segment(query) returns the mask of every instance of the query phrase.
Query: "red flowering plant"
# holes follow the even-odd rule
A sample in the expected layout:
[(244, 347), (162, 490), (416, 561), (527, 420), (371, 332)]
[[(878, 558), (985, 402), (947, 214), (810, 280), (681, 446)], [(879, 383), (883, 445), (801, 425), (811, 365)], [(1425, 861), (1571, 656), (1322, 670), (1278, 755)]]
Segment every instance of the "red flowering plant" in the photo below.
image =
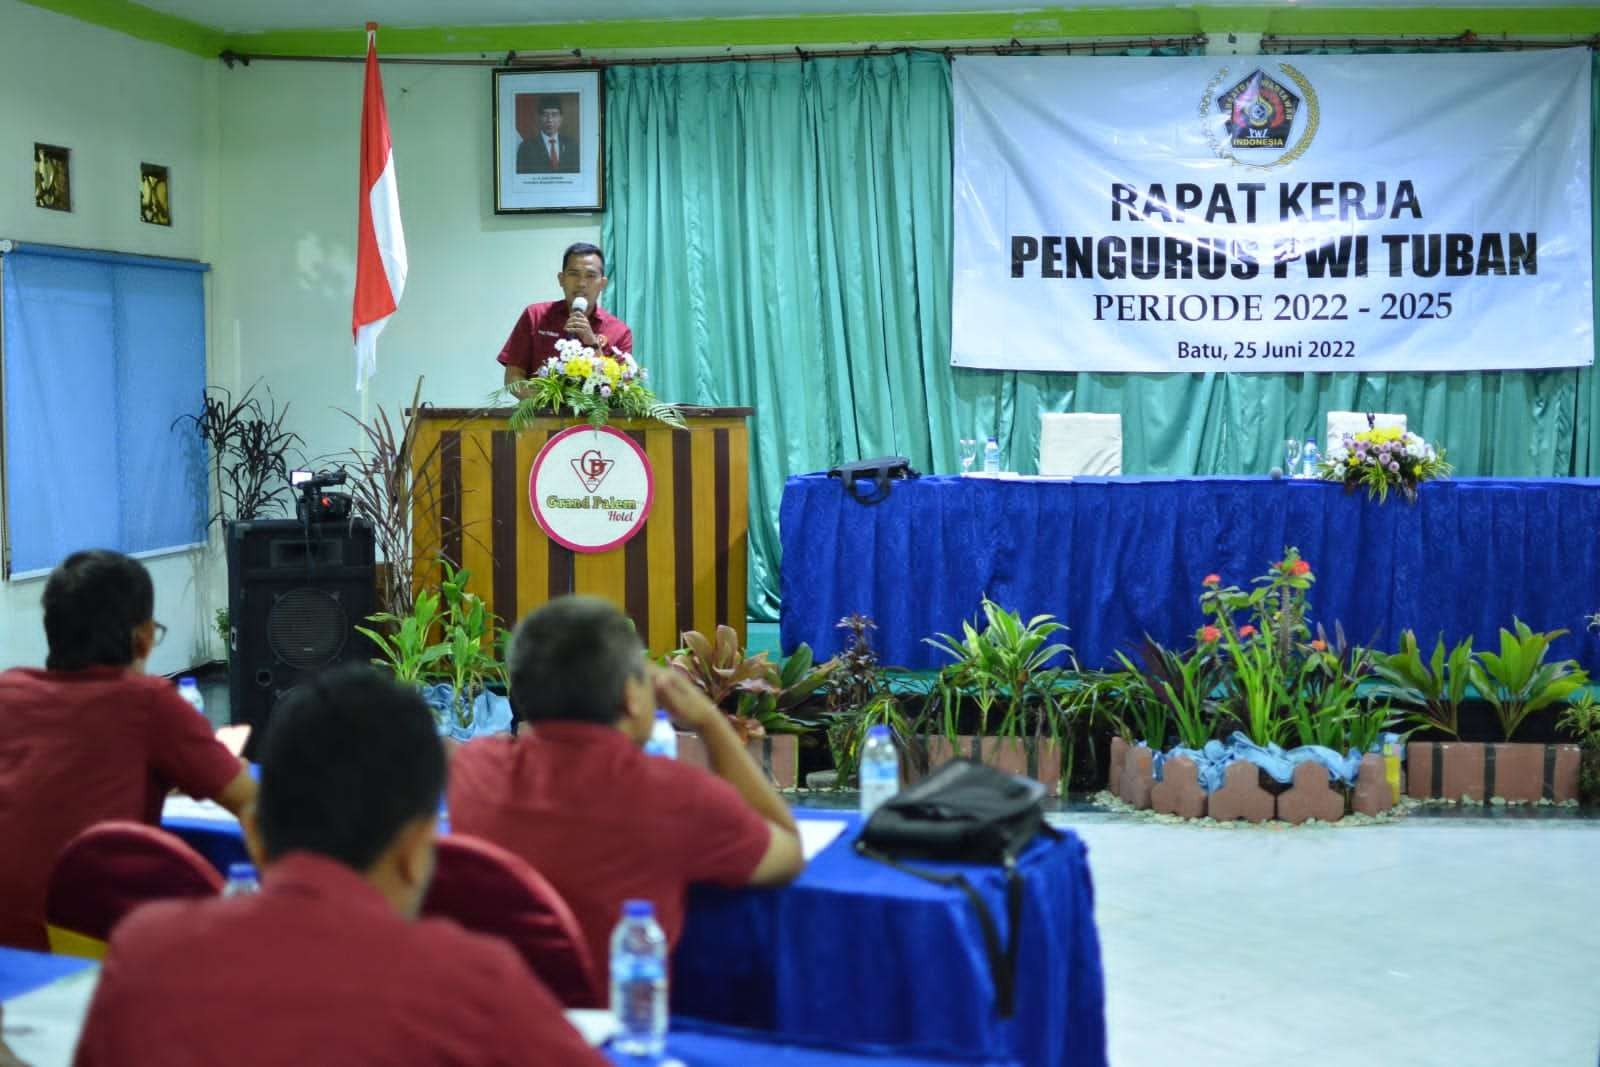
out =
[(1371, 653), (1349, 644), (1337, 624), (1332, 641), (1320, 625), (1313, 631), (1309, 623), (1308, 593), (1316, 579), (1310, 564), (1292, 547), (1246, 590), (1224, 585), (1216, 575), (1207, 575), (1199, 605), (1211, 620), (1196, 633), (1199, 645), (1215, 648), (1222, 663), (1217, 709), (1219, 720), (1232, 720), (1257, 744), (1321, 745), (1339, 750), (1352, 747), (1365, 751), (1394, 717), (1388, 707), (1374, 708), (1357, 693), (1361, 682), (1371, 671)]

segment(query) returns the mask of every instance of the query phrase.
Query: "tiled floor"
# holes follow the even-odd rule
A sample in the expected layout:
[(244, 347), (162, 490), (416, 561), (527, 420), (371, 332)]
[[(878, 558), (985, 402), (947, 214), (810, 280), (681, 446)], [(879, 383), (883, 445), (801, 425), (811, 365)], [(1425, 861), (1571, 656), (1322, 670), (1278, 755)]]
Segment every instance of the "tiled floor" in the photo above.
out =
[(1190, 1067), (1308, 1064), (1330, 1067), (1597, 1067), (1600, 1049), (1600, 820), (1410, 819), (1386, 826), (1281, 830), (1204, 829), (1069, 812), (1057, 819), (1078, 831), (1090, 850), (1105, 971), (1110, 1054), (1113, 1067), (1179, 1064)]

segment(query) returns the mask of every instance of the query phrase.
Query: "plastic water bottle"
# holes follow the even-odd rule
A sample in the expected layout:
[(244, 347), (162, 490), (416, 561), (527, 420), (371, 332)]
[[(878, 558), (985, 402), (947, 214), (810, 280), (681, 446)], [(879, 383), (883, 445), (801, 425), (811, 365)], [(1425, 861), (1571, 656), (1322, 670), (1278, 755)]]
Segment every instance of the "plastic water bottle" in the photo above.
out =
[(184, 676), (178, 680), (178, 695), (186, 701), (199, 713), (204, 716), (205, 712), (204, 699), (195, 678), (191, 676)]
[(1382, 752), (1384, 759), (1386, 784), (1391, 788), (1392, 803), (1399, 804), (1403, 786), (1402, 768), (1403, 752), (1403, 744), (1398, 734), (1387, 733), (1383, 735)]
[(226, 881), (222, 891), (222, 897), (232, 897), (257, 893), (260, 889), (255, 867), (248, 863), (234, 863), (229, 866)]
[(1000, 450), (995, 437), (989, 436), (986, 441), (984, 448), (984, 469), (986, 473), (996, 474), (1000, 472)]
[(650, 736), (643, 749), (647, 755), (660, 756), (676, 760), (678, 754), (677, 745), (677, 733), (667, 712), (658, 708)]
[(1308, 439), (1303, 447), (1301, 462), (1302, 467), (1301, 477), (1310, 479), (1318, 477), (1317, 469), (1321, 459), (1319, 450), (1315, 440)]
[(879, 724), (869, 728), (866, 740), (862, 748), (859, 771), (860, 789), (860, 810), (863, 817), (868, 817), (884, 802), (890, 799), (899, 791), (898, 757), (888, 726)]
[(655, 917), (651, 901), (629, 900), (623, 903), (622, 918), (612, 934), (610, 968), (610, 1003), (619, 1029), (611, 1045), (616, 1051), (627, 1056), (658, 1057), (663, 1053), (668, 1025), (667, 940)]

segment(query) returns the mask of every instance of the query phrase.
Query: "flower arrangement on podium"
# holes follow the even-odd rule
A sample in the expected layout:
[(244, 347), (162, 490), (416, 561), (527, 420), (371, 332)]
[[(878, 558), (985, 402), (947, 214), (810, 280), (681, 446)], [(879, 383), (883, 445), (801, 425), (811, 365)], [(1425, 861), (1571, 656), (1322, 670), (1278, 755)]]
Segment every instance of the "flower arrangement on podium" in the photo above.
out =
[(1437, 449), (1418, 435), (1401, 429), (1373, 427), (1354, 434), (1344, 434), (1339, 443), (1330, 447), (1328, 456), (1317, 469), (1323, 480), (1342, 482), (1349, 491), (1364, 486), (1370, 497), (1383, 501), (1391, 490), (1397, 491), (1409, 501), (1415, 501), (1417, 486), (1422, 482), (1446, 477), (1453, 471), (1442, 449)]
[(578, 339), (564, 338), (556, 341), (557, 354), (549, 358), (530, 378), (508, 390), (518, 403), (509, 420), (513, 430), (522, 431), (536, 416), (569, 413), (597, 427), (604, 426), (610, 417), (651, 418), (681, 429), (685, 424), (676, 406), (660, 401), (645, 383), (647, 372), (637, 364), (630, 353), (608, 352), (586, 346)]

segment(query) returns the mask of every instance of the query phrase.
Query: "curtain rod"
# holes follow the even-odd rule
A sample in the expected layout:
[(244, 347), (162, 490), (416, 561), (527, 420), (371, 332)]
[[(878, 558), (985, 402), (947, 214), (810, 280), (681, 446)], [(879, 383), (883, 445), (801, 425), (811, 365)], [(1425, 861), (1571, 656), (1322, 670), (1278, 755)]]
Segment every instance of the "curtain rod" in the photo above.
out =
[[(603, 58), (584, 56), (581, 50), (560, 53), (522, 54), (512, 51), (503, 56), (468, 59), (404, 57), (380, 57), (383, 65), (495, 67), (520, 66), (548, 68), (557, 67), (633, 66), (728, 61), (748, 62), (829, 58), (849, 58), (917, 52), (951, 55), (1030, 55), (1034, 54), (1119, 52), (1134, 48), (1204, 47), (1208, 39), (1204, 34), (1165, 38), (1143, 38), (1047, 43), (1024, 43), (1014, 38), (1006, 44), (940, 47), (904, 46), (851, 49), (809, 50), (798, 47), (783, 51), (655, 57)], [(231, 69), (236, 63), (247, 66), (254, 61), (332, 63), (365, 63), (365, 56), (295, 55), (226, 51), (217, 56)]]
[(1360, 48), (1383, 47), (1429, 49), (1451, 49), (1474, 48), (1489, 50), (1539, 50), (1582, 46), (1592, 48), (1600, 47), (1600, 36), (1558, 38), (1534, 40), (1510, 38), (1504, 35), (1483, 37), (1468, 29), (1459, 35), (1446, 38), (1367, 37), (1313, 38), (1279, 35), (1263, 35), (1260, 44), (1261, 50), (1296, 50), (1310, 48)]

